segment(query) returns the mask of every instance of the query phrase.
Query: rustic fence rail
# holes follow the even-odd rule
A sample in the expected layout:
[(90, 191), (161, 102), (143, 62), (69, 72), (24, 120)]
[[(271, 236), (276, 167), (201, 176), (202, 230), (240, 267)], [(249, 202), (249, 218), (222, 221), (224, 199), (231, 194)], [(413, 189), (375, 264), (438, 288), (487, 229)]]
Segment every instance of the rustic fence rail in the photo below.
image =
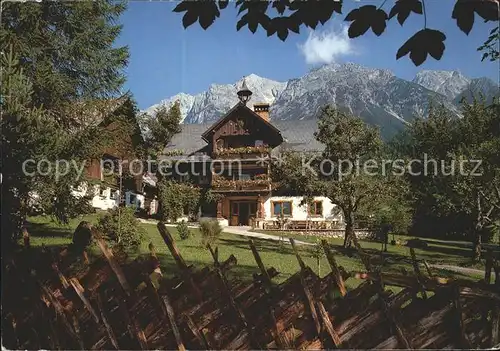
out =
[[(278, 273), (275, 269), (266, 267), (254, 243), (250, 240), (249, 245), (260, 271), (250, 283), (229, 279), (227, 273), (238, 262), (233, 255), (221, 262), (217, 250), (209, 247), (215, 264), (198, 269), (186, 263), (166, 227), (160, 222), (157, 227), (179, 269), (179, 276), (164, 279), (154, 246), (150, 245), (150, 255), (132, 261), (108, 248), (97, 232), (93, 234), (103, 255), (89, 264), (76, 265), (68, 255), (55, 255), (30, 249), (6, 263), (3, 277), (4, 293), (2, 298), (3, 346), (10, 349), (306, 349), (345, 348), (490, 348), (498, 345), (500, 332), (500, 290), (497, 282), (482, 281), (478, 282), (438, 277), (427, 267), (427, 274), (420, 270), (413, 251), (414, 273), (409, 275), (390, 274), (373, 271), (366, 254), (356, 242), (357, 250), (366, 267), (366, 272), (347, 272), (337, 264), (333, 251), (325, 240), (322, 244), (332, 272), (320, 278), (304, 263), (292, 239), (292, 245), (301, 270), (279, 285), (272, 281)], [(365, 279), (357, 288), (347, 291), (345, 281), (353, 277)], [(391, 292), (391, 286), (403, 287), (398, 293)], [(494, 263), (488, 262), (489, 270)]]

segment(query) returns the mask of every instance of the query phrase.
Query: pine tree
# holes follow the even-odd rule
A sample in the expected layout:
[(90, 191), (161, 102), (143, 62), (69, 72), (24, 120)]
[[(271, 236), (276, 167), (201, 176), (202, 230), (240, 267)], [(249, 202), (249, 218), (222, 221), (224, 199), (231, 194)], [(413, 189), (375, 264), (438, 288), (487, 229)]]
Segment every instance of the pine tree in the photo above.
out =
[[(1, 165), (2, 181), (2, 244), (14, 243), (19, 234), (21, 226), (33, 204), (33, 194), (38, 194), (37, 200), (46, 212), (53, 215), (63, 222), (88, 209), (88, 197), (74, 197), (71, 190), (78, 186), (82, 180), (74, 169), (60, 179), (40, 175), (32, 165), (45, 158), (53, 163), (61, 159), (73, 161), (80, 165), (98, 152), (105, 138), (99, 125), (85, 125), (80, 121), (91, 119), (97, 110), (94, 102), (117, 96), (124, 81), (123, 71), (128, 59), (128, 48), (112, 46), (122, 27), (114, 22), (125, 9), (124, 4), (105, 0), (91, 2), (56, 2), (22, 3), (10, 2), (2, 4), (2, 19), (0, 29), (2, 69), (1, 95), (2, 111), (2, 161)], [(30, 167), (22, 167), (25, 160), (34, 160)]]
[(121, 30), (121, 26), (114, 22), (125, 9), (125, 4), (107, 0), (96, 1), (75, 1), (65, 2), (45, 1), (38, 3), (30, 2), (26, 3), (8, 2), (3, 4), (0, 38), (4, 52), (10, 45), (18, 58), (25, 74), (31, 80), (33, 89), (33, 103), (37, 106), (42, 106), (63, 121), (65, 116), (61, 116), (62, 108), (70, 101), (112, 97), (119, 92), (125, 80), (122, 70), (125, 66), (129, 56), (127, 47), (112, 47)]

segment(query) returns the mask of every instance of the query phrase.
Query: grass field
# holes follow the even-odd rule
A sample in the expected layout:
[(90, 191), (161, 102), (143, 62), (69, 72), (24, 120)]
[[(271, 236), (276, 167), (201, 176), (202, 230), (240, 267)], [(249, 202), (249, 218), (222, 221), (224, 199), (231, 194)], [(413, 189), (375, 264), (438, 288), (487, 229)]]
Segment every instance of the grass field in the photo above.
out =
[[(67, 225), (62, 225), (54, 222), (48, 217), (39, 216), (30, 218), (28, 228), (33, 246), (57, 246), (70, 244), (73, 231), (81, 220), (86, 220), (92, 223), (97, 223), (98, 213), (73, 220)], [(248, 244), (248, 238), (232, 234), (223, 233), (216, 244), (219, 249), (219, 260), (225, 260), (232, 254), (237, 258), (238, 262), (236, 266), (231, 269), (230, 274), (241, 279), (251, 279), (253, 273), (259, 272), (253, 256)], [(281, 273), (275, 279), (276, 283), (286, 279), (299, 270), (299, 265), (290, 245), (268, 240), (253, 239), (263, 261), (267, 268), (273, 267)], [(430, 246), (425, 250), (416, 249), (417, 258), (425, 259), (430, 263), (439, 263), (453, 265), (464, 264), (470, 255), (468, 249), (458, 246), (461, 242), (454, 242), (452, 246), (439, 243)], [(201, 235), (197, 229), (191, 229), (193, 235), (189, 239), (181, 240), (174, 226), (169, 228), (180, 251), (187, 263), (199, 267), (212, 263), (211, 255), (201, 244)], [(165, 276), (171, 276), (177, 272), (177, 268), (155, 225), (142, 223), (147, 233), (147, 238), (141, 246), (138, 252), (131, 253), (132, 257), (148, 252), (148, 246), (150, 242), (155, 245)], [(402, 246), (396, 246), (388, 245), (388, 251), (385, 255), (385, 262), (382, 271), (401, 272), (402, 268), (408, 271), (412, 270), (411, 261), (409, 257), (409, 248)], [(352, 250), (346, 250), (342, 248), (342, 239), (328, 239), (336, 251), (335, 256), (338, 264), (344, 267), (348, 271), (363, 271), (364, 267), (356, 253)], [(312, 246), (298, 245), (299, 252), (305, 263), (318, 272), (317, 260), (312, 257)], [(378, 255), (382, 244), (369, 241), (360, 241), (363, 248), (374, 255)], [(480, 275), (466, 275), (440, 270), (434, 270), (437, 275), (479, 279)], [(311, 242), (316, 242), (317, 238), (289, 233), (283, 233), (284, 236)], [(320, 261), (321, 276), (328, 274), (330, 270), (327, 260), (323, 257)], [(350, 278), (347, 282), (349, 288), (357, 286), (361, 281)]]
[[(39, 246), (43, 244), (49, 246), (70, 245), (73, 231), (81, 220), (86, 220), (93, 223), (97, 223), (97, 215), (90, 215), (72, 221), (67, 225), (61, 225), (52, 221), (49, 217), (38, 216), (29, 219), (29, 228), (32, 246)], [(238, 264), (230, 270), (231, 274), (243, 279), (251, 279), (253, 273), (260, 273), (248, 244), (248, 238), (232, 234), (223, 233), (217, 243), (220, 261), (225, 260), (232, 254), (237, 258)], [(256, 246), (266, 267), (273, 267), (281, 273), (275, 279), (276, 283), (286, 279), (299, 270), (299, 265), (290, 245), (286, 244), (280, 245), (279, 243), (267, 240), (254, 240)], [(189, 239), (181, 240), (175, 227), (168, 227), (180, 251), (187, 263), (199, 267), (213, 263), (210, 252), (201, 245), (201, 233), (196, 229), (191, 229), (192, 235)], [(176, 273), (177, 269), (174, 261), (155, 225), (142, 223), (147, 233), (147, 239), (143, 243), (138, 253), (131, 253), (132, 258), (138, 254), (147, 253), (149, 242), (153, 243), (160, 258), (162, 269), (167, 277)], [(337, 262), (347, 270), (362, 270), (362, 265), (360, 260), (339, 255)], [(298, 246), (301, 255), (305, 262), (317, 272), (317, 260), (311, 257), (310, 247)], [(324, 259), (320, 263), (322, 276), (329, 272), (328, 262)], [(350, 279), (351, 288), (360, 282)]]

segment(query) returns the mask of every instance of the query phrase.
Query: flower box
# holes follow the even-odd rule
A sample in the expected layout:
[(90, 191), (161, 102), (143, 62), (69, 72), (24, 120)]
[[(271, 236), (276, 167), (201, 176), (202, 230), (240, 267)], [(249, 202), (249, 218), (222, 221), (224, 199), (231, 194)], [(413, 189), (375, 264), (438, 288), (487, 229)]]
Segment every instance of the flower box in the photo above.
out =
[(214, 154), (215, 157), (222, 158), (233, 158), (237, 159), (240, 158), (246, 159), (250, 158), (254, 158), (258, 155), (267, 155), (272, 149), (267, 146), (249, 146), (247, 147), (229, 148), (217, 150)]
[(212, 185), (215, 189), (234, 190), (266, 190), (270, 188), (271, 183), (268, 179), (236, 180), (225, 179), (221, 177), (212, 177)]

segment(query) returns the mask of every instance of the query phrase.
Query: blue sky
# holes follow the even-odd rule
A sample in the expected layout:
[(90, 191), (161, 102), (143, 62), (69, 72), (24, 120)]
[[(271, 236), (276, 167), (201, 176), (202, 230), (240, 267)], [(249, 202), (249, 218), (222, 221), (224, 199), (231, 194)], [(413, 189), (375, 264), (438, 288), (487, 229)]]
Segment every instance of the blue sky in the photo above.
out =
[[(397, 61), (395, 57), (398, 49), (408, 38), (423, 27), (423, 16), (411, 15), (402, 28), (395, 18), (391, 20), (384, 34), (378, 38), (369, 30), (362, 38), (345, 39), (344, 17), (353, 6), (359, 6), (359, 1), (345, 0), (344, 15), (335, 17), (323, 26), (318, 26), (315, 32), (301, 26), (301, 34), (290, 33), (285, 43), (275, 37), (269, 37), (260, 27), (254, 35), (246, 27), (236, 32), (237, 13), (232, 2), (221, 12), (221, 16), (206, 32), (196, 23), (187, 29), (182, 28), (182, 14), (171, 12), (176, 4), (171, 2), (130, 2), (128, 9), (120, 18), (124, 28), (116, 45), (129, 45), (131, 57), (127, 71), (128, 80), (125, 88), (132, 91), (141, 109), (181, 92), (195, 94), (204, 91), (213, 83), (223, 84), (232, 83), (251, 73), (268, 78), (281, 81), (302, 76), (316, 65), (328, 62), (353, 62), (370, 67), (391, 69), (397, 76), (411, 80), (417, 72), (423, 69), (457, 70), (470, 77), (488, 76), (495, 81), (499, 81), (499, 63), (481, 62), (481, 54), (475, 49), (482, 44), (493, 27), (493, 23), (486, 23), (476, 15), (474, 27), (469, 36), (460, 31), (451, 17), (451, 10), (456, 0), (430, 0), (426, 2), (428, 28), (439, 29), (446, 33), (446, 52), (439, 62), (429, 57), (423, 65), (416, 68), (407, 56)], [(362, 4), (378, 4), (381, 2), (364, 0)], [(389, 12), (392, 1), (388, 1), (384, 8)]]

